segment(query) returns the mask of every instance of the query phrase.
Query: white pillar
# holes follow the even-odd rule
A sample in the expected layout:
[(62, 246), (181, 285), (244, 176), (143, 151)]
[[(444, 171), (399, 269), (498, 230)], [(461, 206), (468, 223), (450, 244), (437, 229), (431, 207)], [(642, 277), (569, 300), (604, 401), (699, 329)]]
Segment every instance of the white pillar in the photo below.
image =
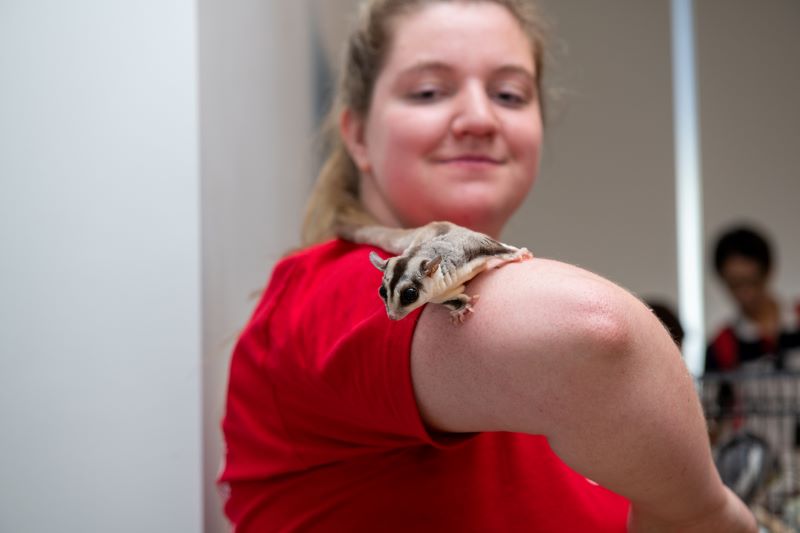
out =
[(693, 0), (672, 0), (672, 32), (676, 190), (677, 251), (678, 262), (679, 316), (686, 335), (683, 344), (684, 357), (691, 373), (696, 376), (702, 374), (704, 363), (705, 330), (704, 321), (702, 184), (700, 174), (700, 146), (694, 38)]

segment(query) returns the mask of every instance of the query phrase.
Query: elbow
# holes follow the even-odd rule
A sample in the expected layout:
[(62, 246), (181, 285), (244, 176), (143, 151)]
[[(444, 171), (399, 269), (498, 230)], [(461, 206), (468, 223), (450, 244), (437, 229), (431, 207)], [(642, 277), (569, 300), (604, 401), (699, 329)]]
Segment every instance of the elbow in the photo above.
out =
[(686, 373), (679, 349), (661, 323), (649, 309), (631, 294), (620, 289), (612, 288), (608, 291), (600, 291), (598, 297), (589, 299), (583, 314), (582, 326), (586, 351), (595, 371), (613, 381), (618, 380), (622, 374), (629, 379), (637, 376), (652, 381), (654, 376), (672, 375), (676, 379)]
[(615, 359), (628, 356), (633, 353), (632, 347), (634, 343), (635, 329), (632, 316), (630, 311), (620, 294), (616, 291), (601, 291), (582, 303), (580, 315), (580, 328), (590, 354), (604, 358), (611, 358)]

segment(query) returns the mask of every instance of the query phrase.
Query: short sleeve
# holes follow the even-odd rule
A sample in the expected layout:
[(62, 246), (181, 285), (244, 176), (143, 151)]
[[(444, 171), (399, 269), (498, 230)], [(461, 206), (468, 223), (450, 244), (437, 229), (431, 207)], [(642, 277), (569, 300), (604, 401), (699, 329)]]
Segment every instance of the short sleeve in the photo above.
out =
[(411, 380), (410, 355), (414, 331), (422, 309), (418, 309), (399, 321), (390, 320), (378, 295), (381, 273), (370, 264), (368, 254), (373, 248), (344, 245), (331, 251), (332, 255), (295, 264), (281, 282), (286, 284), (258, 331), (266, 350), (263, 363), (286, 438), (305, 467), (403, 447), (423, 445), (443, 447), (456, 445), (468, 435), (432, 435), (426, 428), (420, 416)]

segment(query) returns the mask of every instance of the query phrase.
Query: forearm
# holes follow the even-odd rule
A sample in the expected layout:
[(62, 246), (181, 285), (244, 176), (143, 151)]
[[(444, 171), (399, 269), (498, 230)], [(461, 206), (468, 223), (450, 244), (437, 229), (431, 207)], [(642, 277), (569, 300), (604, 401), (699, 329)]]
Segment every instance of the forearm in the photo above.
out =
[(693, 383), (674, 344), (658, 322), (638, 301), (626, 295), (612, 296), (609, 309), (599, 311), (610, 316), (594, 320), (609, 321), (596, 332), (586, 332), (591, 345), (586, 347), (586, 353), (572, 361), (562, 361), (563, 371), (572, 375), (575, 383), (581, 383), (566, 401), (565, 409), (572, 414), (563, 425), (555, 421), (547, 433), (554, 451), (576, 470), (630, 499), (639, 517), (652, 523), (686, 523), (715, 513), (725, 505), (727, 498), (712, 461), (704, 419)]

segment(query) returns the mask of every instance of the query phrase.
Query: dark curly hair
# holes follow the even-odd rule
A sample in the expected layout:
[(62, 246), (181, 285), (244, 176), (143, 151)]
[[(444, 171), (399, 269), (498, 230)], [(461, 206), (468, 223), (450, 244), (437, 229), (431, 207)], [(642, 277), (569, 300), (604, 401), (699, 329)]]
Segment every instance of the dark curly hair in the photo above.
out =
[(724, 232), (718, 239), (715, 247), (714, 258), (714, 264), (717, 274), (721, 276), (723, 265), (730, 257), (739, 256), (754, 260), (758, 263), (764, 275), (771, 272), (773, 261), (772, 252), (770, 244), (765, 236), (751, 227), (745, 226), (738, 226)]

